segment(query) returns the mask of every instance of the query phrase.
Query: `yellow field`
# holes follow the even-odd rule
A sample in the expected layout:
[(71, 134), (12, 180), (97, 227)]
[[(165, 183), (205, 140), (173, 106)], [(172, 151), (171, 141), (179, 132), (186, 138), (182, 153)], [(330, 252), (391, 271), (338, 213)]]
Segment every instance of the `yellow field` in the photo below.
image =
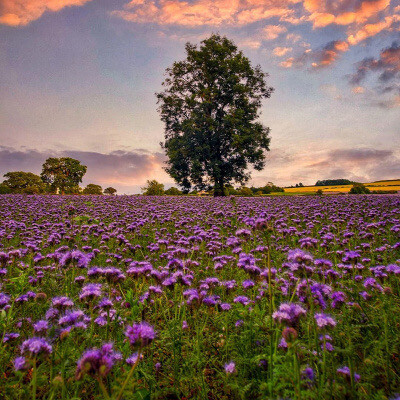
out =
[[(337, 192), (345, 193), (349, 192), (352, 186), (353, 185), (339, 185), (337, 186), (309, 186), (290, 188), (284, 188), (285, 193), (314, 193), (320, 189), (326, 194), (333, 193), (339, 193)], [(400, 180), (395, 180), (391, 181), (381, 181), (377, 182), (365, 183), (363, 184), (371, 190), (393, 190), (400, 191)]]

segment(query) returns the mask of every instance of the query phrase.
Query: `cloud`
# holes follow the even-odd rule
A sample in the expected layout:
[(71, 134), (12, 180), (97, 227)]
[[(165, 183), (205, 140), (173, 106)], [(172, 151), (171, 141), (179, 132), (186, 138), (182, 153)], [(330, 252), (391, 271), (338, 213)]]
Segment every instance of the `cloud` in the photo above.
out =
[(356, 86), (352, 88), (352, 92), (355, 94), (361, 94), (365, 92), (365, 88), (361, 86)]
[(271, 181), (279, 185), (292, 185), (299, 182), (312, 185), (318, 180), (327, 179), (347, 178), (356, 181), (369, 182), (381, 179), (394, 179), (400, 177), (400, 154), (396, 153), (392, 150), (387, 149), (361, 148), (338, 148), (326, 151), (327, 150), (309, 149), (305, 152), (300, 149), (289, 152), (288, 150), (280, 148), (273, 149), (268, 153), (267, 160), (266, 169), (258, 173), (253, 173), (252, 183), (255, 185), (262, 185), (269, 181)]
[(222, 24), (236, 26), (240, 26), (274, 17), (279, 17), (287, 15), (293, 12), (288, 6), (300, 0), (287, 1), (271, 0), (264, 0), (260, 1), (250, 0), (196, 0), (192, 2), (181, 0), (133, 0), (125, 5), (122, 10), (116, 10), (111, 13), (127, 21), (138, 23), (155, 23), (161, 25), (177, 25), (191, 27), (207, 25), (218, 26)]
[(0, 3), (0, 23), (11, 26), (24, 26), (39, 18), (46, 12), (56, 12), (66, 7), (77, 6), (81, 6), (92, 0), (2, 0)]
[(384, 82), (392, 80), (400, 76), (400, 45), (395, 41), (391, 46), (381, 51), (379, 58), (366, 58), (358, 63), (357, 66), (356, 72), (350, 76), (350, 83), (354, 85), (358, 85), (365, 80), (368, 74), (372, 72), (379, 72), (379, 81)]
[(265, 40), (273, 40), (277, 38), (281, 34), (287, 31), (287, 28), (281, 25), (267, 25), (267, 26), (263, 28), (262, 35)]
[(349, 46), (346, 41), (335, 40), (337, 41), (332, 41), (325, 45), (321, 50), (310, 53), (310, 56), (313, 60), (312, 64), (311, 64), (314, 69), (323, 68), (328, 66), (334, 63), (338, 58), (340, 54), (347, 51)]
[(348, 36), (347, 40), (351, 45), (355, 45), (370, 37), (374, 36), (383, 31), (388, 30), (394, 28), (400, 20), (400, 15), (395, 15), (391, 16), (387, 16), (384, 20), (375, 23), (367, 24), (358, 29), (355, 33)]
[(331, 24), (344, 25), (348, 25), (354, 23), (363, 23), (384, 10), (389, 7), (391, 0), (355, 0), (351, 1), (347, 0), (339, 0), (335, 1), (327, 0), (304, 0), (304, 7), (310, 14), (309, 19), (313, 22), (313, 26), (316, 28), (324, 27)]
[[(360, 90), (360, 84), (368, 80), (369, 76), (377, 76), (377, 86), (373, 89), (369, 90), (368, 104), (386, 109), (392, 109), (400, 106), (400, 44), (397, 42), (393, 42), (392, 45), (382, 50), (377, 58), (370, 57), (364, 59), (356, 64), (356, 70), (352, 75), (348, 76), (350, 85), (354, 85), (353, 92), (361, 93), (365, 90)], [(371, 101), (371, 93), (373, 96)]]
[(279, 57), (281, 57), (288, 53), (292, 51), (292, 48), (290, 47), (277, 47), (273, 49), (273, 54)]
[(316, 70), (330, 66), (332, 64), (339, 58), (340, 54), (347, 51), (349, 47), (346, 41), (335, 40), (337, 41), (331, 41), (321, 48), (316, 50), (307, 49), (301, 54), (295, 57), (291, 57), (284, 61), (279, 64), (285, 68), (298, 67), (302, 67), (307, 65), (311, 65), (311, 69)]
[(68, 150), (58, 152), (44, 151), (39, 151), (32, 149), (25, 149), (19, 150), (9, 147), (0, 146), (0, 172), (1, 176), (8, 171), (23, 170), (33, 172), (39, 174), (43, 163), (49, 157), (71, 157), (79, 160), (88, 167), (83, 184), (92, 183), (100, 184), (102, 187), (111, 186), (115, 187), (120, 191), (135, 191), (148, 179), (160, 179), (166, 182), (170, 181), (162, 169), (165, 159), (164, 154), (159, 152), (150, 152), (145, 150), (125, 151), (119, 150), (108, 153), (90, 152), (86, 151)]

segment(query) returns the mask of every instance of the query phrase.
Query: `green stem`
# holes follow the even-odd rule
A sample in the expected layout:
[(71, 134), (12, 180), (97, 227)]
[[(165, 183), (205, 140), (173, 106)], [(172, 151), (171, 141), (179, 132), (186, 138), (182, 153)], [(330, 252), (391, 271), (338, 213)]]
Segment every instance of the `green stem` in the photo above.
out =
[(103, 394), (105, 398), (106, 399), (110, 399), (110, 397), (107, 390), (101, 377), (98, 377), (96, 378), (98, 382)]
[(127, 378), (125, 380), (117, 397), (116, 396), (116, 400), (120, 400), (122, 396), (123, 392), (135, 369), (139, 361), (141, 354), (139, 350), (136, 362), (133, 364), (131, 369), (128, 374)]
[(37, 382), (37, 372), (36, 357), (34, 357), (33, 360), (33, 368), (32, 385), (32, 399), (35, 400), (36, 400)]

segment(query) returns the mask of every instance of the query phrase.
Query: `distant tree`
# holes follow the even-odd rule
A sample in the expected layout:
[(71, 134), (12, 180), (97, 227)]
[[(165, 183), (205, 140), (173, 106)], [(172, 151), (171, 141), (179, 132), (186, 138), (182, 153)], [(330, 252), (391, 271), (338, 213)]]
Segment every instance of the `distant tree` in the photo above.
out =
[(370, 192), (370, 190), (361, 183), (355, 183), (350, 190), (349, 194), (369, 194)]
[(187, 43), (185, 48), (187, 57), (184, 61), (176, 62), (166, 70), (167, 76), (164, 82), (165, 90), (157, 94), (160, 115), (165, 125), (165, 141), (162, 145), (166, 152), (168, 158), (166, 171), (184, 188), (189, 189), (193, 186), (199, 190), (206, 190), (211, 184), (214, 188), (214, 196), (226, 195), (225, 186), (232, 182), (245, 183), (251, 175), (245, 172), (250, 164), (257, 170), (261, 170), (265, 163), (265, 151), (269, 149), (269, 128), (262, 125), (259, 119), (262, 100), (269, 97), (274, 90), (266, 84), (267, 74), (262, 71), (260, 66), (253, 67), (249, 61), (230, 39), (214, 34), (202, 41), (200, 47)]
[(7, 179), (2, 182), (10, 191), (10, 193), (38, 194), (44, 193), (46, 189), (46, 185), (39, 176), (30, 172), (16, 171), (14, 172), (9, 172), (3, 175)]
[(113, 195), (118, 191), (114, 188), (112, 187), (106, 187), (108, 188), (104, 189), (104, 194), (109, 195)]
[(330, 186), (345, 185), (349, 185), (355, 183), (347, 179), (329, 179), (327, 180), (318, 180), (315, 185), (316, 186)]
[(164, 194), (167, 195), (182, 195), (182, 191), (181, 191), (178, 189), (174, 187), (172, 187), (170, 188), (166, 190), (165, 190)]
[(317, 195), (323, 195), (323, 193), (322, 189), (318, 189), (316, 192)]
[(164, 185), (155, 180), (147, 180), (146, 184), (147, 185), (141, 188), (141, 189), (144, 195), (159, 196), (163, 195), (164, 193)]
[(268, 184), (262, 187), (251, 187), (252, 192), (255, 194), (258, 192), (261, 192), (261, 194), (267, 194), (280, 192), (284, 192), (284, 189), (275, 185), (271, 182), (268, 182)]
[(244, 196), (248, 197), (253, 196), (253, 192), (250, 188), (246, 187), (241, 187), (238, 194), (242, 196)]
[(48, 158), (43, 165), (41, 176), (42, 180), (50, 185), (53, 192), (59, 190), (61, 194), (64, 194), (67, 188), (75, 187), (81, 183), (83, 177), (87, 170), (87, 167), (81, 164), (78, 160), (72, 158), (64, 157), (62, 158)]
[(93, 184), (89, 184), (84, 188), (83, 193), (83, 194), (92, 195), (102, 195), (103, 193), (102, 187), (99, 185)]

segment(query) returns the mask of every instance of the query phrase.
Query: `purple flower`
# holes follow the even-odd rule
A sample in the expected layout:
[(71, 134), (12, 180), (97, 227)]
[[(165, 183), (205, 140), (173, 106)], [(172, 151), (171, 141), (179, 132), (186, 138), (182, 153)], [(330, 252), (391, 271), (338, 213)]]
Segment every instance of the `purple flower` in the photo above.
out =
[(50, 354), (52, 351), (52, 347), (48, 342), (46, 339), (38, 337), (33, 337), (28, 339), (23, 342), (20, 348), (21, 352), (21, 355), (23, 355), (31, 357), (42, 354)]
[[(125, 359), (127, 360), (125, 360), (128, 365), (133, 365), (137, 363), (138, 361), (139, 354), (138, 353), (134, 353), (129, 357)], [(144, 355), (141, 355), (141, 359), (143, 356)]]
[(305, 380), (314, 381), (315, 375), (314, 370), (310, 367), (306, 367), (302, 372), (302, 374), (301, 375), (303, 380)]
[(34, 331), (37, 333), (46, 333), (49, 328), (49, 325), (47, 320), (40, 320), (33, 324)]
[(122, 359), (121, 354), (113, 350), (113, 343), (108, 343), (103, 345), (101, 349), (95, 349), (97, 348), (90, 349), (84, 352), (82, 356), (79, 360), (77, 364), (76, 375), (76, 379), (80, 380), (85, 374), (89, 374), (91, 376), (96, 376), (105, 377), (109, 373), (116, 362)]
[(247, 280), (243, 281), (242, 285), (245, 290), (250, 288), (254, 287), (255, 283), (251, 280)]
[(3, 342), (4, 343), (15, 340), (16, 339), (19, 337), (20, 337), (20, 335), (19, 333), (15, 333), (11, 332), (12, 333), (7, 333), (4, 335)]
[(0, 309), (5, 309), (9, 307), (8, 302), (9, 304), (10, 298), (10, 296), (9, 296), (4, 293), (0, 292)]
[(291, 303), (282, 303), (279, 307), (277, 311), (274, 312), (272, 316), (274, 320), (280, 323), (284, 323), (291, 326), (295, 326), (298, 322), (301, 316), (306, 314), (306, 310), (301, 306), (297, 304)]
[(326, 314), (322, 313), (318, 313), (314, 315), (318, 328), (322, 329), (330, 327), (335, 327), (336, 325), (336, 321), (330, 316)]
[(72, 307), (74, 304), (72, 300), (65, 296), (60, 296), (58, 297), (54, 297), (52, 300), (52, 306), (57, 309), (64, 309), (68, 307)]
[(150, 344), (156, 337), (156, 333), (153, 327), (145, 321), (138, 323), (131, 326), (130, 325), (126, 328), (125, 333), (131, 345), (137, 347), (144, 347)]
[(226, 373), (228, 374), (232, 374), (236, 372), (236, 366), (235, 362), (232, 361), (230, 362), (226, 364), (225, 364), (224, 368)]
[(222, 303), (221, 302), (220, 307), (223, 311), (227, 311), (231, 309), (231, 305), (228, 303)]
[(91, 283), (84, 286), (82, 289), (80, 296), (79, 295), (80, 300), (88, 299), (91, 300), (102, 295), (101, 294), (102, 285), (100, 284)]
[(18, 357), (14, 359), (14, 368), (16, 371), (20, 371), (25, 370), (29, 368), (29, 364), (26, 359), (25, 357)]
[(289, 262), (293, 262), (294, 263), (310, 265), (313, 261), (313, 257), (309, 254), (300, 249), (296, 249), (292, 250), (289, 250), (288, 257), (287, 257)]
[(245, 305), (249, 304), (250, 300), (245, 296), (238, 296), (234, 299), (234, 303), (240, 303), (244, 305)]
[[(351, 376), (350, 372), (350, 368), (346, 366), (344, 366), (336, 370), (338, 374), (343, 376), (349, 380), (350, 380)], [(355, 382), (358, 382), (360, 379), (360, 375), (359, 375), (356, 373), (354, 373), (354, 378)]]

